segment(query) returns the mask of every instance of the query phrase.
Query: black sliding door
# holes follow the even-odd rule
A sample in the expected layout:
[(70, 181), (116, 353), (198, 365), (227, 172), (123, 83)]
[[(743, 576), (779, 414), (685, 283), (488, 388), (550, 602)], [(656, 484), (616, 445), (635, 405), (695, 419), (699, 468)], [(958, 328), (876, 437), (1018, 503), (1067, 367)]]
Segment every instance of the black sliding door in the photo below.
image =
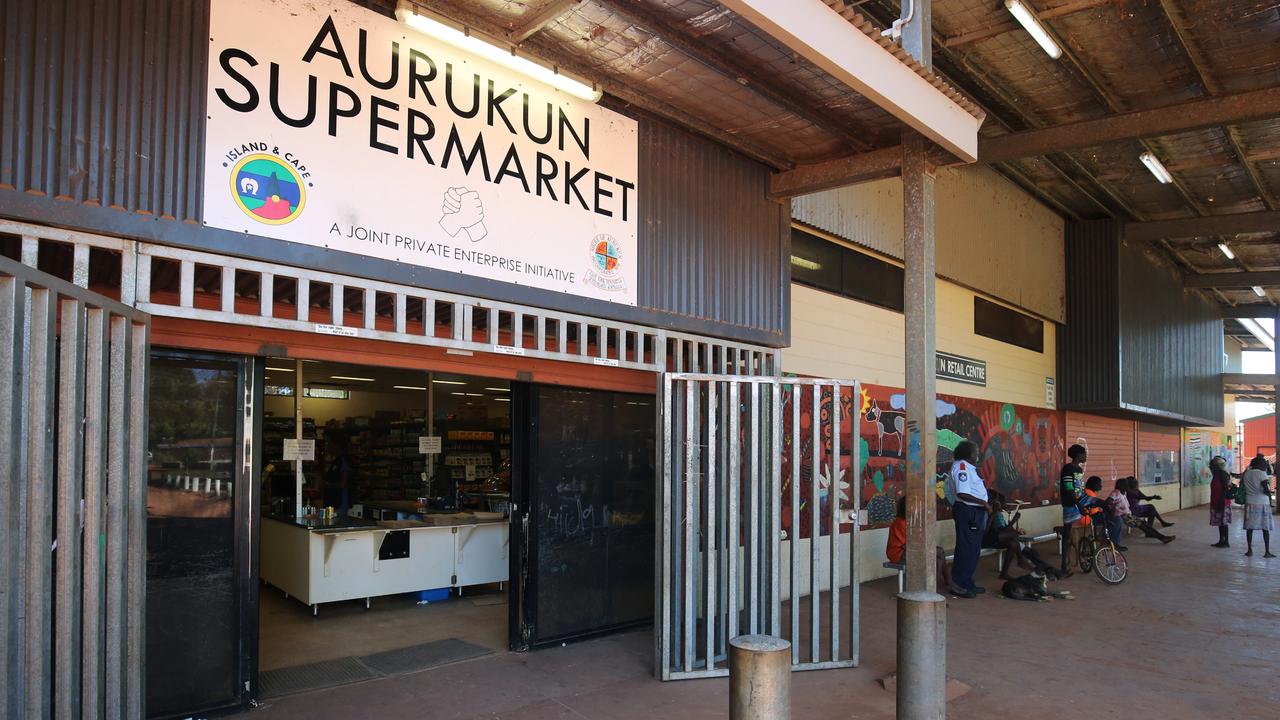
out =
[(256, 615), (248, 550), (252, 525), (239, 519), (249, 517), (254, 500), (251, 464), (244, 461), (254, 427), (244, 411), (254, 408), (253, 360), (234, 357), (155, 352), (151, 358), (147, 521), (146, 668), (147, 714), (151, 717), (187, 716), (195, 712), (240, 705), (249, 696), (244, 681), (252, 676), (256, 628), (248, 626)]
[(527, 389), (527, 412), (516, 415), (526, 423), (523, 495), (516, 531), (521, 569), (517, 615), (522, 633), (512, 641), (516, 646), (537, 646), (649, 622), (653, 614), (655, 473), (655, 409), (652, 396), (541, 386)]

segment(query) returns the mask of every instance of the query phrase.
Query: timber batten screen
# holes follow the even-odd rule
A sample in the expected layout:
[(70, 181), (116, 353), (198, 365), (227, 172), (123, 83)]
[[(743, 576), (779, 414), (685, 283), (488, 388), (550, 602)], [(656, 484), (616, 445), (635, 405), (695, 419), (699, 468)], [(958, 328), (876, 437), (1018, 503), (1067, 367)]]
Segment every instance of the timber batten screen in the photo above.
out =
[(656, 673), (663, 681), (727, 675), (727, 642), (738, 635), (764, 634), (791, 640), (794, 671), (858, 665), (859, 613), (857, 559), (860, 491), (859, 386), (855, 381), (669, 373), (661, 379), (660, 458), (662, 486), (658, 497), (657, 614), (655, 625)]
[(59, 718), (141, 717), (146, 713), (143, 681), (145, 580), (146, 459), (145, 454), (149, 319), (145, 313), (0, 256), (0, 408), (7, 425), (0, 434), (0, 495), (8, 540), (4, 544), (0, 619), (10, 643), (0, 657), (4, 716)]

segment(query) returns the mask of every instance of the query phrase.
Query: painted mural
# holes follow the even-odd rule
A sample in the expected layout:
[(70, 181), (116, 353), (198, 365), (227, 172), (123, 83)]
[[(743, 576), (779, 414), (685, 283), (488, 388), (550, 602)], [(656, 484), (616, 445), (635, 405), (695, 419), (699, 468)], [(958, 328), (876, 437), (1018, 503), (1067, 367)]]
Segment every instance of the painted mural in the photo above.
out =
[[(895, 514), (897, 498), (904, 493), (906, 416), (904, 390), (865, 384), (856, 399), (848, 389), (840, 399), (843, 435), (837, 472), (831, 471), (832, 445), (830, 432), (823, 432), (819, 440), (818, 498), (814, 500), (812, 491), (813, 469), (812, 395), (804, 395), (801, 401), (799, 454), (791, 452), (792, 438), (790, 393), (783, 393), (784, 453), (782, 500), (784, 529), (794, 536), (790, 527), (792, 495), (790, 457), (800, 457), (800, 537), (810, 537), (813, 501), (819, 504), (820, 533), (829, 533), (832, 487), (843, 511), (855, 507), (850, 496), (851, 462), (849, 420), (855, 412), (861, 420), (859, 443), (863, 483), (859, 505), (865, 511), (869, 527), (889, 525)], [(939, 394), (936, 407), (938, 447), (936, 471), (937, 517), (950, 518), (950, 509), (943, 500), (943, 482), (952, 460), (952, 450), (964, 439), (975, 443), (979, 447), (980, 471), (988, 486), (1000, 490), (1010, 497), (1038, 505), (1045, 500), (1056, 502), (1056, 479), (1065, 457), (1063, 418), (1057, 411)], [(831, 392), (823, 394), (819, 407), (822, 428), (829, 428), (833, 409)]]
[(1240, 470), (1240, 460), (1234, 437), (1227, 433), (1208, 430), (1186, 430), (1184, 436), (1183, 485), (1189, 487), (1209, 484), (1212, 478), (1209, 462), (1215, 456), (1221, 455), (1227, 460), (1229, 469), (1234, 472)]

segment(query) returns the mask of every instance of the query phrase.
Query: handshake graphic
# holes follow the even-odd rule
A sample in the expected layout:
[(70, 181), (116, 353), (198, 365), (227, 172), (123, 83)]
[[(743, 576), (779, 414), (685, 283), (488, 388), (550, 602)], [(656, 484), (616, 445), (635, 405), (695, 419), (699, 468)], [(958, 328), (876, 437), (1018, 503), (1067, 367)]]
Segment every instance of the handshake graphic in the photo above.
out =
[(447, 190), (443, 198), (443, 215), (439, 221), (440, 225), (450, 237), (455, 237), (463, 230), (472, 242), (477, 242), (487, 236), (487, 229), (483, 223), (484, 211), (479, 194), (464, 187), (455, 187)]

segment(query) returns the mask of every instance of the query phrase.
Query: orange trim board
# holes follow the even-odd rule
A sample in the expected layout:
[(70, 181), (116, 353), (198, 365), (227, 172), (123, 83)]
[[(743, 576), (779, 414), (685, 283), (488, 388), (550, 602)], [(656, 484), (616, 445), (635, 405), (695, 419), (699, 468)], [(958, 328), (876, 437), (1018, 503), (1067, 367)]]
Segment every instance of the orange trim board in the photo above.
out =
[(655, 393), (656, 375), (651, 372), (541, 359), (514, 357), (480, 352), (472, 356), (450, 355), (442, 348), (378, 340), (351, 338), (155, 316), (152, 323), (152, 346), (248, 355), (296, 358), (476, 375), (518, 381), (647, 394)]

